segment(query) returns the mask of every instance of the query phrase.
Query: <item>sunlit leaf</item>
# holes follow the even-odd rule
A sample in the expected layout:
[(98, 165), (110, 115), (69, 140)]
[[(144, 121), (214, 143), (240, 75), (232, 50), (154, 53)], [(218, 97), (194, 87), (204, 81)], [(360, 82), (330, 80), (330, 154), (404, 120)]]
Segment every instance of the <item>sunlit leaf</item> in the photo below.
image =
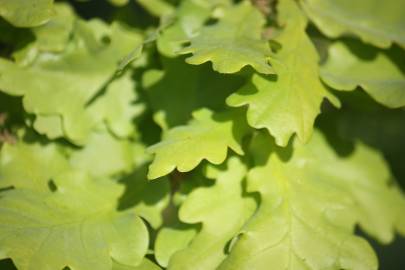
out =
[(93, 180), (80, 173), (69, 173), (54, 179), (58, 188), (56, 192), (51, 194), (26, 190), (12, 190), (2, 194), (0, 200), (0, 248), (7, 256), (11, 258), (19, 270), (44, 269), (62, 269), (66, 266), (76, 269), (93, 269), (108, 270), (112, 268), (113, 260), (125, 265), (136, 266), (140, 263), (147, 250), (148, 242), (148, 235), (147, 230), (141, 219), (131, 211), (119, 212), (115, 210), (117, 197), (121, 194), (123, 187), (109, 180)]
[(265, 23), (264, 19), (259, 11), (251, 5), (247, 0), (235, 6), (225, 9), (223, 17), (216, 24), (203, 27), (197, 36), (190, 39), (191, 44), (180, 51), (184, 54), (191, 53), (194, 55), (186, 59), (187, 63), (196, 65), (211, 61), (213, 66), (213, 69), (221, 73), (234, 73), (239, 71), (245, 66), (251, 66), (259, 72), (265, 74), (270, 74), (274, 73), (268, 62), (271, 55), (270, 47), (267, 42), (261, 38), (262, 29)]
[(247, 132), (247, 127), (242, 114), (238, 111), (233, 111), (215, 115), (210, 111), (206, 109), (202, 109), (193, 113), (193, 119), (188, 125), (176, 127), (168, 131), (161, 142), (152, 146), (147, 150), (156, 156), (149, 168), (148, 178), (153, 179), (166, 175), (176, 168), (181, 172), (186, 172), (193, 169), (204, 159), (215, 164), (219, 164), (223, 162), (227, 156), (228, 148), (241, 155), (244, 153), (241, 146), (241, 142), (243, 135)]
[(263, 76), (255, 74), (249, 83), (227, 99), (228, 105), (238, 107), (248, 105), (247, 118), (250, 125), (256, 128), (266, 128), (276, 139), (277, 144), (285, 146), (294, 133), (304, 142), (308, 141), (311, 135), (315, 118), (319, 114), (322, 101), (327, 98), (337, 105), (338, 101), (325, 87), (320, 80), (318, 68), (319, 57), (315, 48), (305, 31), (307, 22), (297, 5), (292, 1), (287, 0), (279, 2), (279, 15), (280, 23), (286, 26), (277, 38), (282, 47), (273, 58), (271, 62), (278, 76)]

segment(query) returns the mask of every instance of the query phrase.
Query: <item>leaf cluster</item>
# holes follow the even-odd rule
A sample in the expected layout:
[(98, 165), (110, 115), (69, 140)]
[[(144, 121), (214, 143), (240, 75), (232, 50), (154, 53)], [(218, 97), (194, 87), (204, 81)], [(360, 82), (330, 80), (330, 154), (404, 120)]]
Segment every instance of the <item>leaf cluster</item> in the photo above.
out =
[[(405, 179), (401, 158), (404, 153), (405, 119), (405, 2), (401, 0), (339, 0), (280, 0), (276, 1), (188, 0), (112, 0), (106, 1), (0, 0), (0, 259), (10, 259), (18, 270), (156, 270), (239, 270), (326, 269), (378, 270), (378, 259), (369, 242), (357, 234), (357, 228), (382, 244), (392, 243), (396, 234), (405, 236), (405, 196), (397, 180)], [(96, 10), (83, 9), (96, 4), (108, 6), (108, 15), (99, 15)]]

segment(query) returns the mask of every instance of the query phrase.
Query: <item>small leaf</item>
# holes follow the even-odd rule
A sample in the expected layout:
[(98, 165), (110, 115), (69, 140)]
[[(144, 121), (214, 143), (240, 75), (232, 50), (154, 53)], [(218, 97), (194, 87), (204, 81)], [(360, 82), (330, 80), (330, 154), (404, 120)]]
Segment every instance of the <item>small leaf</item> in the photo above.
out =
[(242, 156), (241, 140), (247, 130), (247, 126), (243, 118), (242, 114), (237, 111), (227, 112), (221, 114), (215, 115), (208, 109), (201, 109), (193, 113), (193, 119), (188, 125), (176, 127), (168, 131), (161, 142), (152, 146), (148, 150), (149, 153), (155, 154), (155, 158), (149, 168), (148, 179), (154, 179), (166, 175), (176, 168), (181, 172), (186, 172), (193, 169), (204, 159), (215, 164), (221, 164), (227, 157), (228, 147)]
[(266, 41), (261, 39), (261, 34), (265, 21), (261, 13), (251, 5), (249, 1), (245, 1), (237, 5), (224, 10), (224, 16), (215, 25), (202, 27), (199, 34), (195, 37), (191, 38), (191, 45), (181, 50), (182, 54), (192, 53), (194, 55), (186, 59), (187, 63), (197, 65), (210, 61), (213, 63), (213, 69), (221, 73), (234, 73), (249, 65), (261, 73), (266, 74), (270, 74), (274, 73), (268, 62), (271, 55), (270, 47)]
[(227, 255), (225, 253), (228, 242), (235, 236), (236, 236), (243, 225), (253, 213), (256, 207), (255, 200), (251, 197), (243, 197), (243, 180), (247, 169), (237, 157), (231, 157), (228, 162), (227, 169), (209, 168), (207, 176), (216, 178), (214, 186), (198, 188), (191, 192), (180, 208), (179, 218), (184, 222), (191, 223), (202, 222), (202, 228), (197, 234), (188, 247), (174, 254), (170, 260), (168, 269), (185, 269), (196, 270), (215, 269)]

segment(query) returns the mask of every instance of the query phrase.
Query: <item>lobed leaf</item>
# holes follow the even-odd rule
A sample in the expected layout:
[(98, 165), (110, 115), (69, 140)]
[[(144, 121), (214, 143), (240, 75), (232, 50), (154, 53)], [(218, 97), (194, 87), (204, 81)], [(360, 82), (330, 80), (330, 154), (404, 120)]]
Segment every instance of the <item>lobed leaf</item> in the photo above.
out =
[(273, 58), (271, 62), (278, 76), (262, 76), (255, 73), (248, 83), (227, 99), (227, 104), (234, 107), (248, 105), (247, 116), (249, 125), (256, 128), (266, 128), (276, 139), (277, 144), (285, 146), (295, 132), (302, 142), (308, 141), (311, 135), (315, 118), (319, 114), (322, 101), (326, 98), (336, 105), (340, 105), (338, 101), (326, 88), (320, 81), (318, 67), (319, 57), (315, 48), (305, 31), (307, 21), (297, 6), (293, 1), (287, 0), (279, 2), (279, 20), (285, 27), (276, 40), (281, 44), (281, 48)]
[(356, 86), (360, 86), (377, 101), (391, 108), (397, 108), (405, 106), (405, 74), (390, 58), (385, 52), (370, 47), (357, 42), (336, 42), (331, 45), (328, 50), (328, 59), (321, 69), (321, 75), (323, 80), (330, 86), (338, 90), (348, 91), (355, 90)]
[(131, 211), (116, 212), (116, 200), (122, 191), (122, 187), (108, 180), (92, 180), (82, 173), (72, 172), (58, 177), (55, 181), (58, 188), (53, 194), (21, 189), (3, 192), (0, 201), (0, 248), (12, 260), (19, 270), (50, 269), (62, 269), (67, 266), (73, 269), (90, 269), (111, 270), (114, 261), (125, 265), (136, 266), (141, 263), (148, 247), (148, 235), (147, 230), (142, 220)]
[(247, 0), (237, 5), (226, 9), (225, 8), (223, 17), (215, 25), (202, 27), (197, 36), (190, 39), (191, 45), (181, 50), (180, 53), (185, 54), (191, 53), (194, 55), (186, 59), (187, 63), (197, 65), (210, 61), (212, 62), (213, 69), (221, 73), (234, 73), (239, 71), (245, 66), (251, 66), (259, 72), (265, 74), (270, 74), (274, 73), (268, 62), (271, 55), (270, 47), (266, 41), (261, 39), (261, 34), (265, 21), (261, 13), (251, 5)]
[(256, 149), (268, 154), (267, 162), (249, 171), (247, 188), (249, 192), (261, 192), (261, 201), (258, 211), (246, 225), (227, 258), (218, 269), (268, 269), (269, 264), (274, 269), (377, 269), (377, 258), (365, 240), (353, 234), (355, 222), (359, 224), (366, 231), (384, 242), (391, 242), (395, 228), (403, 233), (404, 229), (403, 215), (405, 199), (396, 186), (391, 185), (387, 167), (382, 158), (374, 151), (360, 143), (351, 155), (342, 158), (331, 150), (323, 137), (316, 132), (307, 146), (295, 141), (292, 149), (279, 149), (273, 145), (267, 136), (255, 139)]
[[(114, 74), (120, 58), (142, 41), (141, 37), (137, 34), (125, 30), (117, 24), (113, 24), (111, 28), (100, 21), (95, 20), (88, 23), (77, 21), (74, 39), (67, 50), (63, 53), (51, 57), (46, 53), (39, 55), (33, 64), (25, 67), (6, 59), (0, 58), (0, 89), (8, 94), (18, 96), (24, 96), (24, 106), (27, 111), (39, 115), (52, 116), (55, 125), (55, 117), (61, 117), (59, 121), (63, 126), (58, 131), (63, 131), (67, 138), (78, 144), (83, 144), (89, 135), (94, 124), (92, 117), (86, 110), (87, 103), (107, 84)], [(111, 43), (107, 45), (103, 44), (104, 35), (111, 39)]]
[(155, 158), (149, 168), (148, 179), (154, 179), (165, 175), (176, 169), (181, 172), (186, 172), (193, 169), (204, 159), (215, 164), (220, 164), (227, 158), (228, 147), (242, 156), (243, 152), (241, 145), (242, 138), (247, 131), (247, 127), (242, 116), (238, 111), (226, 112), (221, 114), (215, 115), (209, 109), (201, 109), (193, 113), (193, 119), (188, 125), (176, 127), (168, 131), (165, 135), (162, 141), (148, 148), (148, 153), (155, 154)]
[(208, 176), (216, 178), (214, 185), (209, 187), (197, 188), (189, 195), (180, 208), (179, 216), (182, 221), (188, 223), (193, 223), (202, 222), (202, 228), (197, 234), (188, 247), (175, 253), (171, 258), (169, 262), (168, 269), (215, 269), (227, 255), (225, 253), (228, 242), (235, 236), (246, 221), (254, 212), (256, 205), (255, 200), (251, 197), (243, 197), (243, 180), (246, 172), (246, 168), (242, 162), (236, 157), (232, 157), (228, 160), (226, 169), (209, 168)]
[(345, 0), (301, 0), (304, 9), (309, 17), (323, 33), (332, 38), (336, 38), (343, 35), (352, 34), (359, 36), (363, 41), (382, 48), (388, 48), (393, 41), (405, 48), (405, 19), (403, 15), (405, 8), (405, 2), (402, 0), (385, 0), (383, 3), (378, 0), (359, 0), (355, 1)]

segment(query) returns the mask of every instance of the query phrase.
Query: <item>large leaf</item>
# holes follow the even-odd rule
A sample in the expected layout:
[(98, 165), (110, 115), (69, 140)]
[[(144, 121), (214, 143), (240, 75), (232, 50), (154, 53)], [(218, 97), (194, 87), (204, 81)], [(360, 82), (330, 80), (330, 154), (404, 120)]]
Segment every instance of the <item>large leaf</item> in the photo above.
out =
[(307, 21), (293, 0), (280, 1), (279, 8), (279, 21), (285, 27), (276, 40), (281, 44), (281, 48), (271, 61), (278, 76), (263, 76), (255, 74), (250, 82), (228, 98), (227, 103), (231, 106), (249, 106), (247, 113), (248, 123), (254, 128), (266, 128), (276, 139), (277, 144), (285, 146), (294, 133), (298, 134), (299, 139), (305, 142), (310, 138), (313, 128), (314, 120), (319, 113), (322, 101), (325, 97), (338, 105), (336, 98), (328, 92), (319, 79), (318, 63), (319, 59), (317, 52), (314, 46), (305, 31)]
[(191, 64), (196, 65), (211, 61), (213, 65), (213, 69), (221, 73), (234, 73), (239, 71), (245, 66), (251, 66), (259, 72), (266, 74), (270, 74), (274, 73), (268, 62), (271, 52), (267, 41), (261, 39), (262, 30), (265, 20), (260, 12), (251, 5), (249, 1), (245, 1), (237, 5), (226, 9), (225, 8), (223, 17), (214, 25), (203, 27), (198, 35), (190, 39), (191, 45), (183, 49), (180, 53), (190, 53), (194, 54), (185, 61)]
[(214, 164), (220, 164), (227, 158), (228, 147), (240, 155), (244, 154), (240, 143), (247, 130), (247, 126), (240, 111), (227, 112), (215, 115), (209, 109), (201, 109), (193, 113), (193, 119), (188, 125), (176, 127), (168, 131), (161, 142), (152, 146), (148, 150), (149, 152), (155, 154), (155, 158), (149, 168), (148, 179), (154, 179), (165, 175), (176, 169), (181, 172), (186, 172), (193, 169), (204, 159)]
[(255, 138), (256, 151), (267, 153), (269, 159), (249, 172), (248, 181), (248, 192), (260, 192), (261, 202), (257, 213), (246, 225), (228, 257), (219, 269), (268, 269), (269, 264), (275, 269), (377, 269), (377, 259), (368, 243), (358, 236), (353, 235), (354, 225), (357, 221), (363, 229), (383, 242), (392, 240), (395, 228), (404, 234), (405, 230), (405, 219), (402, 213), (405, 209), (405, 200), (399, 189), (390, 183), (390, 176), (385, 162), (376, 152), (359, 143), (352, 154), (342, 158), (332, 151), (324, 138), (316, 132), (307, 146), (295, 141), (293, 149), (279, 149), (273, 145), (268, 137)]
[(148, 235), (147, 230), (142, 220), (131, 211), (119, 212), (115, 211), (117, 198), (121, 194), (123, 187), (109, 180), (91, 180), (85, 174), (71, 172), (56, 179), (57, 191), (51, 194), (21, 189), (2, 193), (0, 200), (0, 249), (9, 257), (10, 257), (19, 270), (46, 270), (63, 269), (66, 265), (73, 269), (91, 269), (108, 270), (112, 269), (113, 260), (124, 265), (135, 266), (140, 264), (147, 250), (148, 242)]
[(403, 15), (405, 11), (405, 1), (401, 0), (386, 0), (382, 2), (378, 0), (358, 0), (354, 1), (348, 0), (302, 0), (303, 7), (308, 15), (321, 31), (330, 37), (335, 38), (344, 34), (354, 34), (360, 37), (364, 41), (379, 47), (388, 48), (393, 41), (405, 47), (405, 18)]
[(337, 42), (329, 46), (327, 62), (322, 67), (321, 71), (322, 79), (330, 86), (338, 90), (344, 90), (348, 91), (355, 90), (357, 86), (360, 86), (377, 101), (389, 107), (394, 108), (405, 106), (405, 74), (401, 70), (388, 56), (384, 51), (375, 49), (357, 42), (344, 43), (342, 42)]
[[(60, 128), (69, 139), (78, 144), (83, 144), (89, 135), (94, 124), (94, 120), (85, 108), (91, 100), (108, 82), (116, 70), (119, 60), (123, 57), (141, 42), (141, 36), (125, 29), (117, 24), (113, 24), (111, 28), (100, 21), (94, 20), (88, 23), (77, 21), (75, 33), (69, 47), (63, 53), (50, 56), (47, 52), (39, 55), (34, 63), (29, 66), (22, 66), (5, 59), (0, 59), (0, 89), (11, 95), (24, 96), (24, 106), (27, 111), (35, 114), (48, 116), (61, 117), (60, 122), (64, 125)], [(105, 40), (110, 40), (109, 44), (105, 44)]]
[(0, 16), (1, 16), (12, 24), (18, 27), (30, 27), (37, 26), (43, 24), (49, 20), (53, 14), (53, 10), (52, 8), (54, 0), (0, 0)]
[(168, 269), (191, 269), (196, 270), (215, 269), (226, 256), (226, 247), (228, 243), (239, 231), (242, 226), (253, 213), (256, 206), (255, 200), (251, 197), (243, 197), (243, 180), (247, 169), (237, 157), (231, 157), (228, 162), (226, 169), (220, 169), (212, 167), (208, 167), (208, 177), (216, 179), (214, 185), (209, 187), (198, 188), (191, 193), (180, 208), (179, 217), (183, 222), (192, 223), (202, 222), (202, 228), (187, 248), (174, 254), (169, 262)]

